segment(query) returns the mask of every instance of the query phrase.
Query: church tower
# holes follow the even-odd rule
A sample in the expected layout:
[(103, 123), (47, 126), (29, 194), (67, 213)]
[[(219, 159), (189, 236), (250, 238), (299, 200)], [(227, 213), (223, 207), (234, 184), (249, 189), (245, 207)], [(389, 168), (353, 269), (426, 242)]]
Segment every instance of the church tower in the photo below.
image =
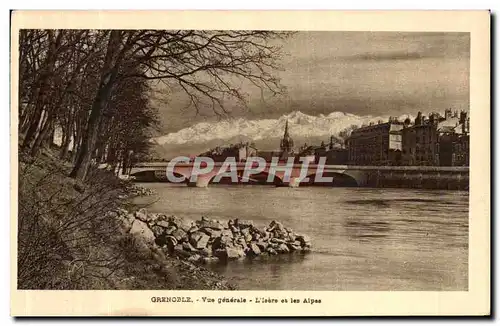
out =
[(293, 140), (290, 136), (288, 132), (288, 119), (286, 122), (284, 134), (283, 138), (281, 141), (280, 146), (281, 154), (281, 158), (287, 158), (293, 151), (293, 147), (294, 145)]

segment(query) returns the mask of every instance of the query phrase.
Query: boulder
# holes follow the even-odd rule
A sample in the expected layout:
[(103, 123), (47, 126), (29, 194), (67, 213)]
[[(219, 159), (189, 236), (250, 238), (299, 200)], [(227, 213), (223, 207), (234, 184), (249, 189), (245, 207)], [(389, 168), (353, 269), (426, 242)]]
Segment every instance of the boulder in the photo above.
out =
[(229, 259), (236, 259), (240, 257), (240, 252), (241, 248), (231, 247), (227, 247), (226, 250), (226, 257)]
[(151, 224), (155, 224), (159, 217), (160, 216), (156, 213), (151, 213), (147, 214), (147, 222)]
[(156, 225), (151, 226), (150, 229), (154, 232), (152, 233), (156, 236), (154, 237), (159, 237), (163, 235), (164, 233), (164, 228), (161, 227)]
[(188, 252), (183, 249), (183, 245), (182, 245), (179, 244), (174, 247), (174, 253), (178, 256), (182, 258), (187, 258), (192, 255)]
[(236, 219), (235, 222), (236, 222), (235, 224), (241, 229), (252, 227), (254, 226), (254, 222), (250, 220), (242, 220)]
[(279, 248), (280, 244), (275, 242), (268, 242), (268, 247), (270, 247), (276, 250)]
[(234, 234), (238, 234), (240, 233), (240, 229), (239, 228), (235, 226), (231, 226), (229, 229), (231, 233), (232, 232)]
[(261, 237), (260, 233), (258, 232), (256, 232), (252, 234), (252, 240), (258, 241)]
[[(211, 238), (216, 238), (222, 235), (222, 231), (203, 227), (205, 228), (200, 228), (200, 230), (199, 230), (207, 235)], [(232, 233), (231, 236), (232, 238)]]
[(146, 209), (144, 208), (142, 208), (135, 212), (135, 217), (140, 220), (144, 222), (148, 222), (148, 214)]
[(195, 252), (196, 251), (196, 247), (195, 249), (189, 242), (184, 242), (182, 245), (184, 250), (187, 251), (191, 252)]
[(267, 243), (263, 241), (260, 241), (256, 243), (259, 248), (262, 251), (260, 252), (266, 251), (266, 250), (268, 246), (268, 244)]
[(282, 242), (279, 246), (277, 251), (280, 253), (289, 253), (290, 251), (287, 245), (283, 243)]
[(248, 247), (244, 247), (241, 245), (238, 247), (237, 248), (239, 258), (245, 257), (246, 256), (245, 253), (245, 249)]
[(166, 221), (168, 220), (168, 216), (166, 214), (162, 213), (158, 213), (157, 216), (158, 214), (158, 218), (159, 222), (160, 220), (162, 221)]
[(223, 230), (224, 228), (224, 226), (218, 222), (214, 220), (202, 220), (199, 224), (199, 228), (209, 228), (217, 230)]
[(225, 229), (221, 231), (221, 236), (230, 238), (231, 240), (234, 236), (233, 233), (229, 230), (227, 229)]
[(243, 248), (247, 247), (247, 243), (245, 239), (243, 237), (239, 237), (241, 238), (236, 239), (235, 243), (241, 245)]
[(260, 234), (263, 241), (265, 241), (269, 240), (270, 236), (270, 233), (268, 231), (264, 230), (260, 231)]
[(165, 229), (164, 233), (168, 235), (171, 235), (178, 229), (174, 226), (169, 226)]
[(249, 252), (254, 255), (256, 256), (261, 254), (261, 251), (259, 247), (256, 243), (251, 243), (249, 247), (250, 251)]
[(301, 244), (301, 246), (305, 246), (306, 244), (310, 244), (310, 238), (306, 235), (297, 235), (296, 240), (298, 240)]
[(181, 217), (177, 217), (175, 216), (173, 217), (172, 217), (170, 222), (171, 224), (176, 226), (178, 229), (182, 229), (183, 231), (187, 232), (191, 229), (192, 225), (193, 224), (189, 221)]
[(195, 225), (191, 227), (188, 231), (188, 233), (193, 233), (198, 231), (199, 230), (197, 226)]
[(179, 228), (180, 229), (176, 229), (171, 235), (176, 238), (177, 241), (181, 241), (186, 235), (186, 232), (183, 230)]
[(215, 238), (212, 244), (212, 249), (214, 250), (219, 249), (223, 249), (228, 246), (232, 246), (233, 242), (234, 241), (230, 238), (225, 236), (221, 236), (216, 238)]
[(209, 257), (212, 256), (212, 252), (209, 248), (205, 247), (198, 251), (200, 254), (201, 255), (205, 257)]
[(298, 245), (293, 242), (289, 243), (287, 243), (288, 248), (291, 252), (294, 251), (300, 250), (301, 248), (300, 244), (298, 244)]
[(272, 221), (275, 223), (271, 223), (269, 229), (268, 227), (268, 231), (273, 232), (283, 232), (281, 233), (287, 232), (284, 229), (283, 225), (279, 222)]
[(176, 239), (174, 237), (166, 235), (164, 235), (161, 237), (156, 239), (157, 244), (163, 248), (166, 248), (167, 252), (170, 253), (174, 252), (174, 248), (176, 247), (178, 243)]
[(202, 249), (206, 247), (210, 238), (209, 236), (201, 232), (194, 232), (196, 233), (192, 233), (190, 239), (190, 243), (197, 249)]
[(172, 236), (167, 236), (169, 235), (165, 236), (167, 244), (172, 246), (173, 247), (177, 246), (178, 244), (178, 242), (176, 238)]
[(287, 240), (288, 238), (288, 234), (286, 232), (282, 231), (278, 231), (276, 232), (275, 233), (277, 238), (284, 240)]
[(132, 224), (131, 228), (129, 232), (129, 233), (142, 239), (147, 243), (150, 244), (154, 244), (155, 240), (155, 236), (153, 232), (149, 228), (146, 223), (140, 220), (136, 219)]
[(195, 255), (191, 255), (190, 258), (189, 256), (187, 260), (193, 262), (197, 262), (202, 260), (202, 257), (198, 254), (193, 254)]
[(204, 235), (203, 233), (199, 232), (196, 232), (189, 234), (189, 239), (195, 242), (203, 235)]
[(273, 238), (269, 241), (273, 243), (284, 244), (286, 241), (282, 239), (278, 238)]
[(203, 249), (207, 247), (209, 239), (210, 239), (207, 235), (203, 235), (196, 243), (194, 246), (198, 249)]
[(240, 229), (241, 234), (246, 237), (248, 235), (250, 235), (250, 228), (242, 228), (244, 229)]
[(167, 229), (170, 227), (169, 224), (169, 222), (165, 220), (158, 220), (156, 223), (156, 225), (164, 228)]
[(266, 252), (270, 255), (277, 255), (277, 251), (274, 249), (270, 247), (269, 246), (266, 250)]

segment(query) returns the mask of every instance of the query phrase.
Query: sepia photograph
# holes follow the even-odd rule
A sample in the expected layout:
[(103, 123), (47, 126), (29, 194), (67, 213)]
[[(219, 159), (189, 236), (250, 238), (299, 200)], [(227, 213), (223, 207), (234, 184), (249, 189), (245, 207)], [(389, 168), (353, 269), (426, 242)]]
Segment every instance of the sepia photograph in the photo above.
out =
[[(15, 65), (17, 97), (13, 109), (17, 160), (15, 246), (15, 290), (155, 290), (148, 303), (237, 304), (285, 303), (264, 292), (241, 299), (239, 291), (305, 291), (296, 304), (321, 305), (326, 291), (440, 291), (454, 293), (471, 291), (471, 244), (472, 140), (481, 128), (489, 128), (488, 107), (473, 110), (471, 76), (471, 32), (462, 30), (380, 30), (255, 28), (93, 28), (95, 27), (35, 28), (21, 26), (16, 32)], [(210, 291), (210, 296), (176, 295), (175, 291)], [(490, 216), (477, 216), (487, 223)]]

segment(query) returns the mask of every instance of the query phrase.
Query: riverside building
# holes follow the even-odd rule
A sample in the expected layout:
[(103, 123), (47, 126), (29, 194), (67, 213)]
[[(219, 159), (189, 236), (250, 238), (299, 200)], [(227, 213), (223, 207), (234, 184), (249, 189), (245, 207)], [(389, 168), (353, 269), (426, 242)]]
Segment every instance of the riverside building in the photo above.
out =
[(412, 125), (411, 120), (406, 118), (402, 132), (402, 164), (412, 166), (464, 166), (468, 165), (469, 159), (469, 120), (465, 111), (460, 112), (460, 117), (456, 111), (452, 113), (451, 109), (446, 109), (444, 118), (437, 113), (431, 113), (428, 118), (424, 116), (419, 112)]
[(403, 123), (394, 118), (390, 118), (388, 122), (379, 121), (379, 123), (366, 126), (353, 130), (350, 136), (346, 139), (347, 155), (348, 164), (353, 165), (400, 165), (402, 146), (402, 138), (401, 131), (403, 128)]

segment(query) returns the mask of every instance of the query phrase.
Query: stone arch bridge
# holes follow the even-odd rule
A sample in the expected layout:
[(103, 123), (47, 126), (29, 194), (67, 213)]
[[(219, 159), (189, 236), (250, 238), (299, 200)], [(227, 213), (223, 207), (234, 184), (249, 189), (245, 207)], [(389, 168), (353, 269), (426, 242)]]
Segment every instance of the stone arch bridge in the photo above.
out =
[(245, 177), (245, 162), (236, 162), (236, 180), (229, 177), (225, 168), (221, 169), (224, 162), (215, 162), (213, 169), (207, 172), (197, 173), (193, 163), (176, 163), (173, 167), (169, 167), (167, 162), (145, 162), (135, 164), (130, 171), (130, 175), (141, 181), (167, 181), (167, 171), (176, 178), (186, 183), (190, 186), (206, 187), (213, 183), (242, 183), (247, 182), (265, 184), (273, 184), (277, 186), (289, 186), (293, 187), (311, 185), (344, 186), (355, 186), (359, 187), (368, 186), (376, 187), (381, 186), (400, 186), (406, 183), (410, 185), (430, 185), (429, 188), (450, 188), (449, 184), (453, 184), (452, 188), (468, 188), (469, 174), (469, 167), (414, 166), (365, 166), (343, 165), (328, 165), (308, 164), (306, 172), (302, 172), (302, 164), (293, 164), (287, 173), (284, 168), (285, 163), (281, 163), (273, 168), (270, 162), (267, 162), (265, 168), (258, 173)]

